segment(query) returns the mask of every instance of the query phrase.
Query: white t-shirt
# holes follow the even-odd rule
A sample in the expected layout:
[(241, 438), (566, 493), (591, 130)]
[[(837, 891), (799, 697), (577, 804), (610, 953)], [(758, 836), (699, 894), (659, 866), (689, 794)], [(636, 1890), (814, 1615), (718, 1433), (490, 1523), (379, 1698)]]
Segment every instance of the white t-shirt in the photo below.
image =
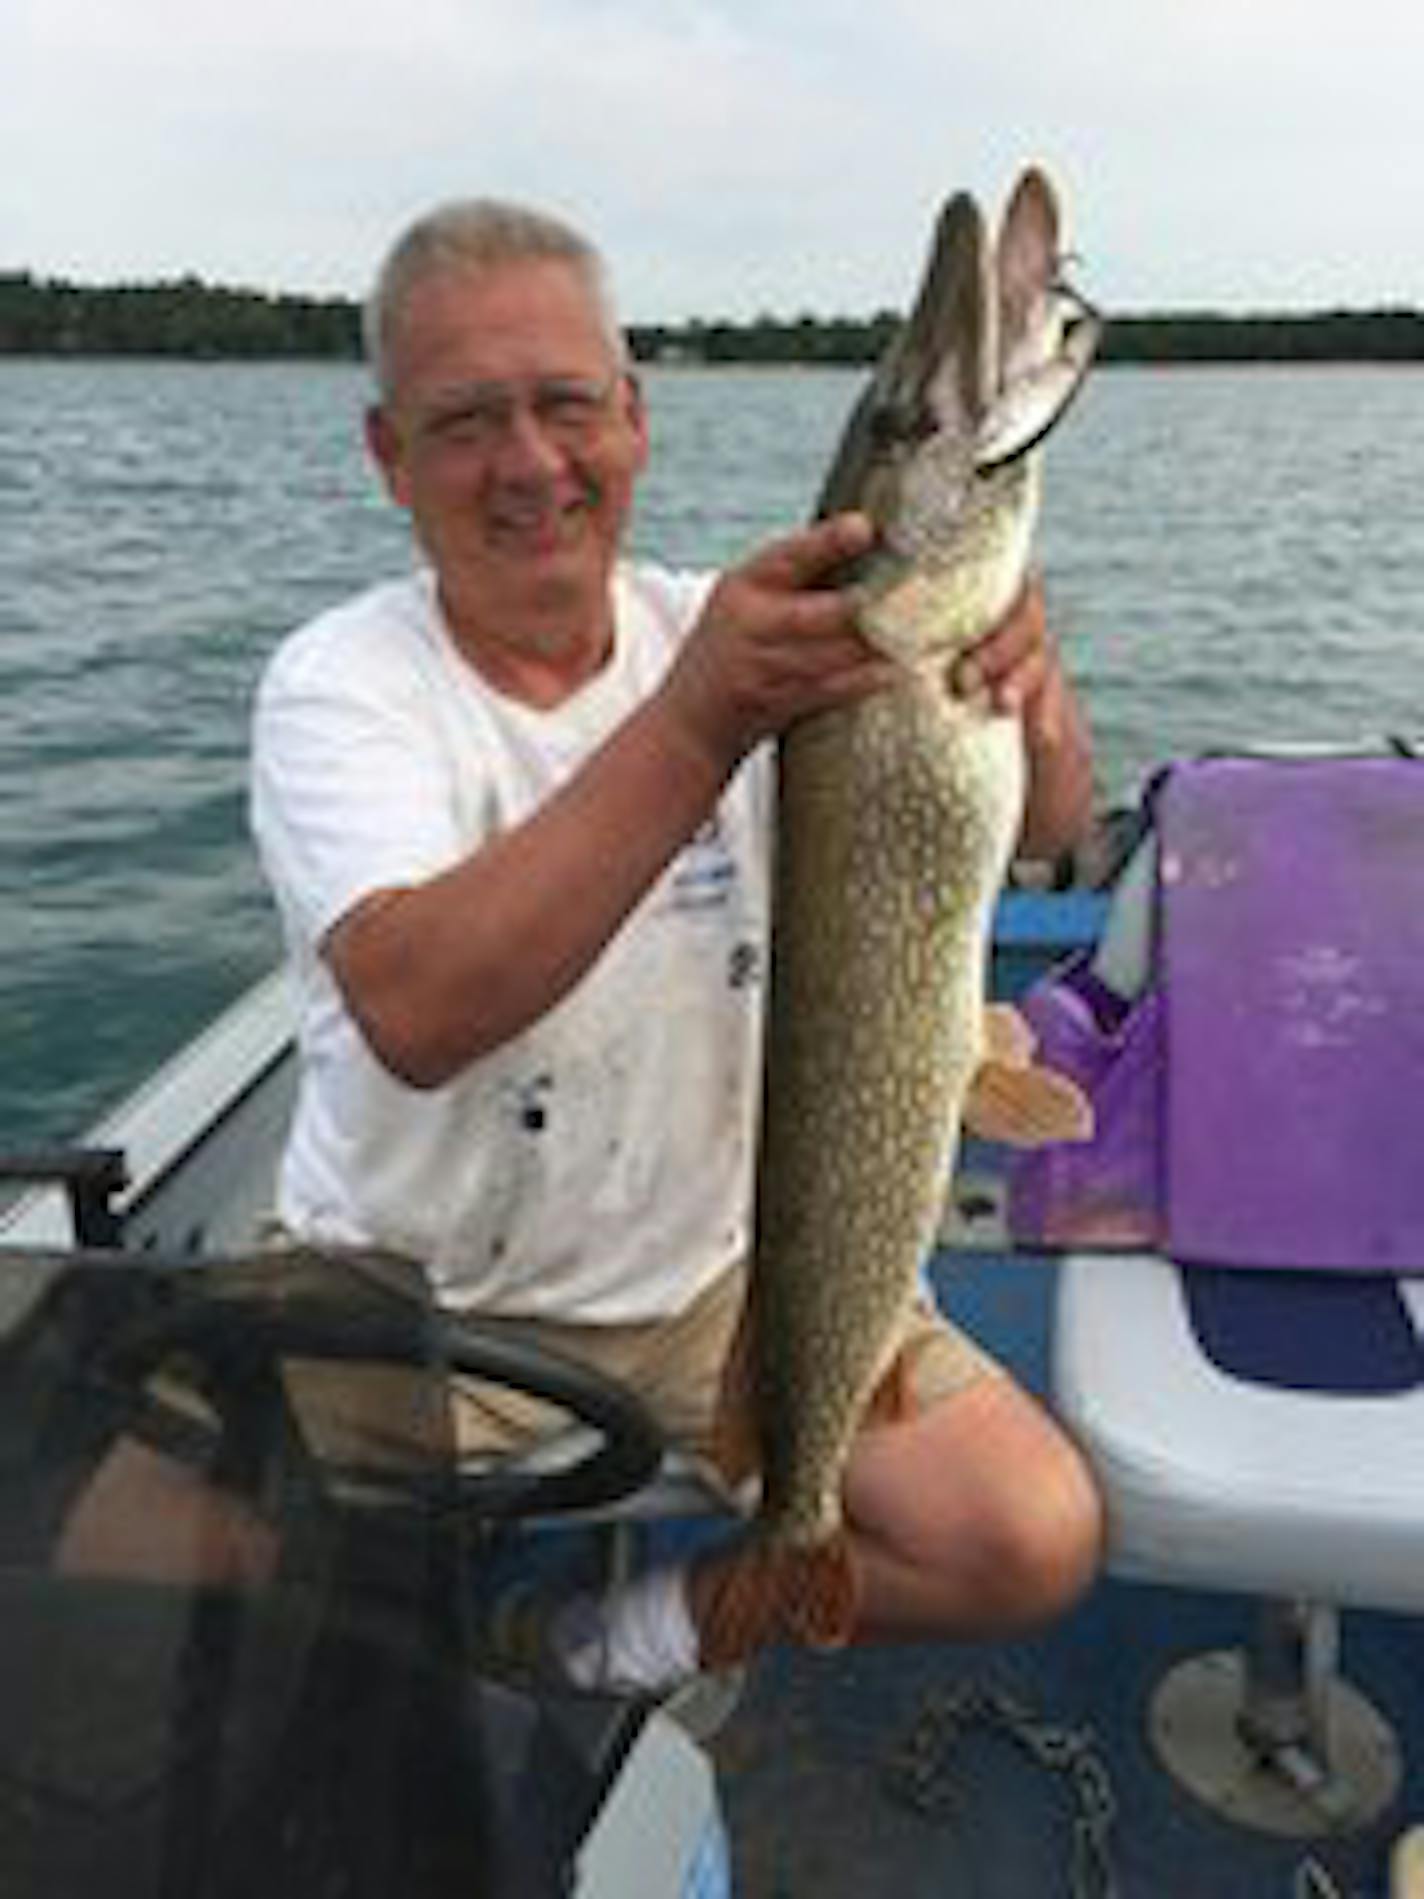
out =
[(377, 587), (298, 629), (268, 663), (256, 701), (251, 792), (252, 828), (281, 912), (298, 991), (302, 1078), (279, 1181), (278, 1217), (310, 1242), (379, 1245), (425, 1262), (441, 1300), (455, 1308), (612, 1324), (675, 1313), (747, 1249), (767, 938), (770, 764), (765, 748), (736, 774), (713, 816), (674, 859), (578, 985), (545, 1017), (437, 1090), (412, 1090), (371, 1054), (318, 950), (325, 933), (369, 891), (418, 882), (449, 867), (539, 806), (655, 687), (705, 599), (712, 577), (625, 563), (615, 575), (615, 650), (605, 670), (555, 710), (538, 710), (500, 695), (458, 654), (428, 573)]

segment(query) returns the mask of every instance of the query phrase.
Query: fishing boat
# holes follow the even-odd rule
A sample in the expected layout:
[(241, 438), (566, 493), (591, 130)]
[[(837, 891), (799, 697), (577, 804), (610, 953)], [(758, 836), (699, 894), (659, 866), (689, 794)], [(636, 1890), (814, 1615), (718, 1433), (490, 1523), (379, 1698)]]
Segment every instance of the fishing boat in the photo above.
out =
[[(281, 973), (255, 987), (71, 1149), (4, 1157), (4, 1175), (24, 1188), (0, 1218), (0, 1404), (5, 1420), (0, 1517), (0, 1889), (8, 1899), (226, 1899), (230, 1895), (673, 1895), (1075, 1895), (1077, 1899), (1374, 1899), (1415, 1893), (1424, 1787), (1424, 1299), (1408, 1274), (1411, 1212), (1396, 1207), (1376, 1270), (1339, 1295), (1340, 1274), (1235, 1274), (1257, 1332), (1298, 1344), (1315, 1321), (1310, 1377), (1214, 1359), (1193, 1312), (1194, 1286), (1226, 1278), (1156, 1229), (1120, 1225), (1104, 1244), (1061, 1222), (1064, 1186), (968, 1142), (951, 1183), (930, 1276), (940, 1301), (1076, 1431), (1103, 1479), (1111, 1526), (1106, 1574), (1056, 1626), (1013, 1641), (766, 1653), (742, 1679), (659, 1709), (521, 1686), (481, 1659), (481, 1569), (637, 1560), (638, 1549), (716, 1532), (708, 1501), (661, 1456), (635, 1401), (600, 1380), (573, 1380), (497, 1328), (456, 1345), (435, 1316), (400, 1312), (356, 1280), (285, 1291), (253, 1269), (296, 1083), (292, 1001)], [(568, 1461), (468, 1472), (450, 1457), (375, 1472), (312, 1455), (292, 1425), (282, 1377), (291, 1358), (390, 1362), (437, 1378), (455, 1370), (544, 1390), (574, 1415)], [(1003, 893), (994, 922), (993, 982), (1072, 1064), (1051, 1010), (1109, 990), (1121, 1007), (1106, 1039), (1117, 1054), (1151, 987), (1148, 924), (1183, 859), (1136, 823), (1107, 876)], [(259, 1581), (102, 1574), (64, 1557), (64, 1525), (124, 1432), (153, 1443), (250, 1499), (283, 1532), (283, 1559)], [(1251, 958), (1228, 922), (1223, 957), (1237, 979)], [(1358, 1367), (1382, 1337), (1392, 1355), (1381, 1383)], [(1317, 903), (1352, 901), (1348, 878)]]

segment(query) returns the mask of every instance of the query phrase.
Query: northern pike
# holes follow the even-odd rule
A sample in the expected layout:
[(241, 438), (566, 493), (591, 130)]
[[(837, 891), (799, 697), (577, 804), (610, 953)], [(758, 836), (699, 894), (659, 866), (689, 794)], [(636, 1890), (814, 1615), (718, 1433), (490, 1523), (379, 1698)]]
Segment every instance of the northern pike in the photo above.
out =
[(759, 1466), (763, 1485), (754, 1532), (703, 1633), (704, 1656), (715, 1664), (776, 1633), (831, 1646), (849, 1637), (857, 1614), (857, 1581), (842, 1521), (841, 1478), (852, 1441), (867, 1416), (901, 1401), (895, 1363), (965, 1123), (995, 1138), (1032, 1143), (1087, 1135), (1087, 1105), (1068, 1082), (1032, 1064), (1031, 1041), (984, 1006), (991, 911), (1021, 825), (1026, 776), (1020, 722), (950, 691), (953, 659), (1005, 615), (1025, 582), (1041, 483), (1038, 448), (1086, 375), (1100, 326), (1062, 282), (1059, 204), (1047, 176), (1031, 168), (1016, 183), (994, 243), (975, 200), (959, 192), (944, 207), (917, 302), (853, 411), (821, 494), (820, 513), (859, 507), (877, 523), (877, 543), (851, 576), (861, 633), (904, 669), (891, 688), (797, 722), (780, 740), (772, 962), (753, 1251), (743, 1328), (724, 1395), (721, 1440), (728, 1475)]

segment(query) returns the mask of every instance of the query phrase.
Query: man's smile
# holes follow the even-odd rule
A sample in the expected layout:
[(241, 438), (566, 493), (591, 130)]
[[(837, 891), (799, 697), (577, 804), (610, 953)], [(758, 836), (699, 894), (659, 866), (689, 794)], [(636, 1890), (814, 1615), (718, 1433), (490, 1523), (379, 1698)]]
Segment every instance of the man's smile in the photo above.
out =
[(520, 549), (536, 554), (554, 553), (569, 545), (578, 536), (592, 512), (596, 496), (582, 484), (561, 495), (554, 492), (509, 494), (494, 502), (486, 516), (491, 540), (498, 545)]

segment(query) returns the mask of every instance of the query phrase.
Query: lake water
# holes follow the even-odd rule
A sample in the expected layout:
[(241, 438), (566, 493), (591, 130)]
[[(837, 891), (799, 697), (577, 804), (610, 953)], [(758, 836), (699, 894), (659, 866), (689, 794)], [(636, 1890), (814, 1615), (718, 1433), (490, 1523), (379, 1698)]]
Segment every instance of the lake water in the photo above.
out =
[[(0, 1146), (74, 1136), (274, 961), (278, 936), (245, 834), (243, 773), (248, 699), (261, 662), (287, 628), (337, 597), (410, 562), (404, 525), (382, 498), (358, 446), (364, 379), (354, 366), (9, 362), (0, 366)], [(1094, 720), (1104, 801), (1126, 798), (1154, 758), (1251, 740), (1349, 740), (1424, 727), (1424, 370), (1234, 370), (1114, 370), (1097, 374), (1051, 447), (1041, 549), (1052, 615)], [(718, 562), (804, 517), (860, 377), (848, 371), (666, 371), (647, 377), (656, 446), (636, 524), (636, 546), (672, 562)]]

